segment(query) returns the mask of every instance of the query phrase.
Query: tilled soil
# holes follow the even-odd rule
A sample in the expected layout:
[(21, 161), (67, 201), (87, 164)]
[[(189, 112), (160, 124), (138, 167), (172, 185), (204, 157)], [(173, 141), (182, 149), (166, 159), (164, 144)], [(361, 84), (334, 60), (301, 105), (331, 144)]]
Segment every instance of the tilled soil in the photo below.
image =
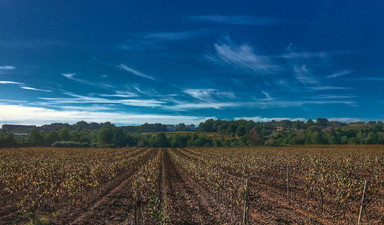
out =
[[(206, 189), (188, 175), (186, 171), (172, 159), (173, 150), (169, 149), (152, 150), (140, 160), (135, 168), (128, 170), (121, 174), (102, 191), (101, 195), (95, 196), (82, 204), (88, 207), (73, 207), (62, 210), (60, 215), (51, 221), (55, 224), (115, 224), (134, 225), (134, 210), (136, 203), (133, 197), (133, 191), (130, 184), (138, 170), (150, 160), (154, 158), (157, 152), (161, 151), (159, 167), (158, 187), (158, 197), (165, 207), (162, 213), (162, 223), (180, 225), (215, 224), (241, 224), (242, 214), (242, 207), (234, 209), (225, 204), (223, 200), (219, 201), (213, 193)], [(349, 224), (337, 217), (338, 213), (334, 210), (334, 217), (329, 214), (333, 211), (325, 207), (328, 213), (317, 211), (312, 206), (316, 202), (304, 204), (307, 200), (302, 197), (304, 193), (290, 196), (295, 200), (289, 202), (285, 197), (284, 188), (280, 189), (253, 180), (250, 184), (250, 200), (248, 214), (249, 224)], [(0, 214), (0, 224), (4, 224), (1, 218), (6, 219), (16, 216), (13, 204), (6, 204)], [(149, 215), (144, 213), (140, 224), (156, 224), (153, 219), (143, 218)]]
[(162, 163), (163, 167), (162, 171), (163, 183), (162, 187), (164, 188), (163, 197), (166, 204), (166, 214), (171, 215), (170, 224), (183, 224), (187, 225), (198, 224), (223, 224), (223, 221), (216, 217), (214, 208), (205, 197), (201, 195), (193, 182), (179, 170), (171, 159), (168, 150), (164, 150), (162, 154)]
[(132, 180), (133, 175), (137, 172), (139, 168), (155, 156), (156, 151), (153, 151), (146, 156), (136, 168), (127, 171), (116, 179), (116, 182), (110, 186), (103, 196), (99, 198), (89, 207), (76, 210), (62, 214), (54, 224), (120, 224), (128, 220), (131, 216), (135, 203), (132, 196), (133, 194), (129, 184)]

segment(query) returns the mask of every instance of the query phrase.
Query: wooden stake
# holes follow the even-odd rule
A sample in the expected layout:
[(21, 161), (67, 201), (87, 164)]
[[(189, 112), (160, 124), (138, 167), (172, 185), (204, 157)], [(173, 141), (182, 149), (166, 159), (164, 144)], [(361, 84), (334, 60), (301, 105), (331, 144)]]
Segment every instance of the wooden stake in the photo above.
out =
[[(360, 206), (359, 216), (358, 221), (358, 225), (362, 224), (361, 223), (362, 216), (363, 212), (364, 209), (365, 213), (366, 214), (366, 211), (364, 203), (365, 199), (365, 195), (367, 191), (368, 187), (368, 182), (369, 181), (365, 180), (364, 184), (363, 195), (362, 193), (362, 198)], [(366, 217), (368, 221), (368, 216), (366, 215)]]
[(248, 192), (248, 177), (246, 180), (245, 193), (244, 202), (243, 217), (242, 225), (246, 225), (247, 223), (247, 218), (248, 202), (248, 197), (249, 199)]
[(290, 198), (289, 183), (289, 168), (287, 165), (287, 196), (288, 202)]
[(141, 211), (141, 200), (140, 195), (139, 193), (141, 192), (138, 192), (136, 198), (135, 213), (135, 225), (140, 225)]

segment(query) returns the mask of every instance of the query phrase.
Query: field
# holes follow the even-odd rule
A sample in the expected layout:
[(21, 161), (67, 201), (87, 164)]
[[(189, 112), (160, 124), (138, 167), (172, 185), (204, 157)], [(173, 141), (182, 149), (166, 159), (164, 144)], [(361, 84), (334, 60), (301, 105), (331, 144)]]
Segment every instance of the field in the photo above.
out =
[(163, 148), (85, 149), (75, 148), (36, 148), (0, 149), (0, 224), (26, 224), (32, 219), (46, 218), (52, 224), (243, 224), (356, 224), (361, 210), (361, 224), (384, 224), (384, 146), (301, 146), (280, 148), (189, 148), (181, 149)]

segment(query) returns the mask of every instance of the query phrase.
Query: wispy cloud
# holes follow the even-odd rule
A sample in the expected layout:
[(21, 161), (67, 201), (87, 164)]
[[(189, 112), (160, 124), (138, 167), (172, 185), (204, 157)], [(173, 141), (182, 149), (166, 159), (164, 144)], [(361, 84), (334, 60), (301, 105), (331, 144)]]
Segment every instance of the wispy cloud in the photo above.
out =
[(190, 110), (209, 109), (215, 109), (230, 108), (239, 107), (243, 104), (240, 102), (212, 102), (204, 103), (206, 102), (200, 103), (191, 103), (185, 102), (183, 103), (181, 102), (175, 105), (165, 105), (161, 108), (172, 111), (185, 111)]
[(4, 66), (0, 66), (0, 70), (15, 70), (16, 68), (17, 67), (6, 65)]
[(221, 15), (201, 15), (197, 16), (191, 16), (187, 17), (188, 20), (195, 21), (207, 22), (218, 23), (226, 24), (239, 25), (270, 25), (284, 23), (288, 22), (289, 21), (284, 21), (280, 19), (274, 18), (256, 17), (252, 16), (236, 15), (231, 15), (227, 16)]
[(308, 98), (315, 99), (344, 99), (357, 98), (360, 96), (352, 95), (335, 95), (323, 94), (325, 95), (320, 95), (308, 97)]
[(124, 41), (124, 43), (120, 45), (120, 48), (124, 50), (156, 50), (163, 49), (164, 47), (163, 43), (167, 42), (184, 40), (196, 38), (204, 35), (212, 31), (205, 29), (199, 30), (178, 31), (174, 32), (159, 32), (147, 33), (131, 34), (130, 39)]
[(284, 53), (280, 56), (283, 58), (288, 59), (302, 59), (319, 58), (326, 58), (330, 56), (330, 54), (326, 52), (287, 52), (289, 53)]
[(61, 73), (61, 75), (71, 80), (75, 81), (92, 86), (94, 86), (100, 88), (110, 89), (114, 86), (103, 82), (98, 83), (89, 81), (84, 79), (79, 79), (81, 78), (76, 77), (76, 73)]
[(269, 122), (273, 120), (278, 121), (286, 120), (295, 121), (299, 120), (300, 121), (305, 121), (308, 119), (302, 118), (296, 118), (280, 117), (272, 118), (257, 116), (253, 116), (255, 117), (236, 117), (233, 119), (238, 120), (252, 120), (256, 122)]
[(319, 86), (315, 87), (312, 87), (308, 88), (310, 91), (315, 90), (315, 91), (330, 90), (346, 90), (351, 89), (350, 87), (346, 87), (334, 86)]
[(344, 71), (339, 71), (328, 76), (325, 78), (334, 78), (347, 75), (353, 72), (351, 71), (353, 70), (342, 70)]
[(69, 79), (76, 80), (78, 80), (74, 78), (76, 74), (77, 73), (62, 73), (61, 75)]
[(266, 101), (246, 102), (242, 103), (242, 106), (244, 106), (260, 108), (264, 109), (269, 108), (278, 108), (297, 107), (301, 107), (304, 105), (326, 105), (331, 104), (342, 105), (346, 105), (356, 107), (357, 105), (358, 104), (354, 101), (348, 100), (315, 100), (311, 101), (301, 100), (278, 100), (274, 101)]
[(152, 80), (157, 80), (152, 76), (148, 75), (141, 72), (133, 69), (123, 64), (121, 64), (117, 67), (119, 68), (135, 75), (141, 77), (146, 78)]
[(0, 113), (3, 123), (13, 123), (34, 124), (41, 125), (55, 122), (74, 123), (83, 120), (89, 122), (104, 122), (109, 121), (116, 124), (123, 125), (152, 123), (175, 124), (181, 122), (188, 124), (198, 124), (208, 119), (208, 117), (186, 116), (163, 114), (131, 114), (123, 112), (91, 112), (85, 108), (82, 110), (57, 110), (40, 107), (36, 107), (17, 105), (0, 105)]
[(234, 42), (228, 37), (226, 37), (224, 42), (219, 42), (214, 44), (215, 52), (212, 54), (207, 54), (206, 57), (210, 61), (230, 66), (237, 68), (244, 69), (255, 72), (261, 72), (263, 73), (275, 71), (280, 67), (272, 61), (270, 57), (257, 54), (252, 46), (248, 44), (243, 44), (239, 45)]
[(4, 84), (5, 85), (9, 84), (14, 85), (23, 85), (23, 83), (12, 81), (0, 81), (0, 84)]
[(313, 77), (311, 72), (307, 67), (306, 65), (302, 65), (300, 66), (295, 66), (294, 68), (295, 74), (295, 78), (302, 83), (307, 84), (314, 84), (319, 82)]
[(127, 91), (115, 91), (115, 94), (101, 94), (98, 96), (105, 97), (114, 97), (125, 98), (138, 97), (139, 95), (135, 93)]
[(31, 87), (25, 86), (21, 86), (20, 88), (22, 89), (35, 91), (46, 92), (53, 92), (51, 90), (41, 89), (39, 89)]
[(39, 98), (41, 99), (58, 105), (69, 104), (116, 104), (128, 106), (149, 107), (159, 107), (167, 102), (157, 100), (155, 99), (112, 99), (97, 97), (79, 95), (71, 93), (67, 93), (65, 94), (71, 97), (69, 98)]
[(275, 99), (273, 98), (269, 95), (270, 94), (265, 91), (261, 90), (260, 91), (266, 96), (265, 100), (270, 100), (270, 101)]
[(235, 94), (233, 92), (221, 91), (214, 89), (184, 89), (183, 92), (193, 97), (202, 101), (212, 101), (216, 98), (226, 98), (233, 99), (235, 98)]

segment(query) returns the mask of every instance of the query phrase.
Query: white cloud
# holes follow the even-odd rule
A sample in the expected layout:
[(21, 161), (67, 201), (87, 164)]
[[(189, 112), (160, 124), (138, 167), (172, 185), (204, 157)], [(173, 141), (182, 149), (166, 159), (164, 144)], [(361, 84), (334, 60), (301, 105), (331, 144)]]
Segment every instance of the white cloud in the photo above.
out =
[(127, 91), (115, 91), (115, 94), (99, 94), (99, 96), (104, 97), (114, 97), (125, 98), (138, 97), (139, 95), (135, 93)]
[(103, 82), (99, 83), (90, 82), (90, 81), (82, 79), (75, 77), (76, 75), (76, 73), (61, 73), (61, 75), (71, 80), (75, 81), (89, 85), (94, 86), (100, 88), (109, 89), (113, 88), (113, 85), (108, 84)]
[(275, 108), (296, 107), (301, 107), (304, 105), (310, 104), (317, 105), (336, 104), (353, 106), (357, 106), (356, 102), (348, 100), (321, 100), (305, 101), (301, 100), (295, 101), (287, 101), (282, 100), (278, 101), (262, 101), (254, 102), (242, 103), (242, 105), (246, 105), (255, 107), (260, 108)]
[(17, 67), (6, 65), (4, 66), (0, 66), (0, 70), (15, 70), (16, 68)]
[(334, 78), (347, 75), (353, 72), (351, 71), (353, 70), (342, 70), (344, 71), (339, 71), (328, 76), (325, 78)]
[(123, 64), (121, 64), (117, 67), (131, 73), (137, 76), (143, 77), (148, 79), (155, 80), (156, 80), (155, 78), (151, 76), (138, 71), (131, 68)]
[(265, 18), (249, 16), (235, 15), (228, 16), (218, 15), (202, 15), (198, 16), (190, 16), (186, 18), (193, 21), (213, 22), (214, 23), (232, 24), (235, 25), (270, 25), (280, 23), (284, 22), (283, 21), (275, 18)]
[(311, 97), (308, 98), (317, 99), (343, 99), (356, 98), (360, 96), (352, 95), (331, 95), (325, 94), (323, 95), (319, 95)]
[(325, 52), (288, 52), (290, 53), (285, 53), (280, 56), (286, 59), (302, 59), (319, 58), (327, 58), (329, 55), (329, 53)]
[(262, 93), (266, 96), (266, 100), (275, 100), (269, 95), (270, 94), (265, 91), (261, 90)]
[(39, 89), (25, 86), (21, 86), (23, 87), (19, 87), (22, 89), (35, 91), (48, 92), (53, 92), (51, 90)]
[(162, 107), (164, 109), (174, 111), (184, 111), (188, 110), (205, 109), (216, 109), (229, 108), (238, 107), (242, 106), (242, 103), (232, 102), (219, 102), (199, 103), (185, 103), (179, 102), (178, 104), (174, 105), (166, 105)]
[(77, 74), (75, 73), (62, 73), (61, 75), (69, 79), (70, 79), (74, 80), (75, 78), (73, 77)]
[(226, 42), (216, 43), (214, 45), (215, 49), (215, 53), (213, 54), (206, 55), (206, 58), (214, 62), (231, 66), (237, 68), (245, 69), (250, 71), (259, 72), (263, 72), (263, 73), (275, 71), (280, 67), (271, 61), (270, 57), (261, 55), (255, 53), (253, 47), (248, 44), (244, 44), (238, 45), (230, 40), (229, 38), (226, 38)]
[(367, 121), (370, 119), (366, 119), (352, 118), (345, 118), (341, 117), (343, 118), (328, 118), (329, 121), (336, 121), (348, 123), (353, 122), (363, 121)]
[(351, 89), (350, 87), (346, 87), (332, 86), (320, 86), (316, 87), (311, 87), (308, 89), (317, 91), (328, 90), (346, 90)]
[(233, 92), (229, 92), (221, 91), (214, 89), (184, 89), (183, 92), (197, 99), (204, 101), (214, 101), (212, 100), (216, 97), (222, 98), (221, 97), (225, 98), (234, 99), (235, 98), (235, 94)]
[(270, 118), (264, 117), (257, 116), (253, 117), (237, 117), (233, 119), (238, 120), (252, 120), (256, 122), (269, 122), (273, 120), (278, 121), (286, 120), (295, 121), (299, 120), (301, 121), (305, 121), (308, 119), (302, 118), (294, 118), (282, 117)]
[(75, 123), (83, 120), (89, 122), (97, 122), (99, 123), (109, 121), (113, 123), (121, 125), (136, 124), (152, 123), (175, 124), (181, 122), (188, 124), (197, 124), (207, 119), (207, 117), (186, 116), (151, 114), (130, 114), (122, 112), (89, 112), (86, 108), (82, 111), (78, 110), (69, 110), (61, 111), (39, 107), (33, 107), (17, 105), (0, 105), (0, 113), (3, 123), (32, 124), (41, 125), (56, 122), (71, 123)]
[(69, 104), (117, 104), (129, 106), (148, 107), (159, 107), (164, 104), (166, 103), (166, 102), (153, 99), (111, 99), (96, 97), (85, 96), (69, 93), (64, 93), (67, 95), (71, 96), (71, 98), (40, 98), (40, 99), (48, 101), (49, 103), (53, 103), (58, 105)]
[(11, 81), (0, 81), (0, 84), (5, 84), (5, 85), (9, 84), (16, 85), (23, 85), (23, 83)]
[(295, 78), (302, 83), (307, 84), (313, 84), (318, 83), (313, 77), (311, 72), (309, 70), (306, 65), (301, 65), (303, 66), (295, 66), (294, 68), (295, 74)]

